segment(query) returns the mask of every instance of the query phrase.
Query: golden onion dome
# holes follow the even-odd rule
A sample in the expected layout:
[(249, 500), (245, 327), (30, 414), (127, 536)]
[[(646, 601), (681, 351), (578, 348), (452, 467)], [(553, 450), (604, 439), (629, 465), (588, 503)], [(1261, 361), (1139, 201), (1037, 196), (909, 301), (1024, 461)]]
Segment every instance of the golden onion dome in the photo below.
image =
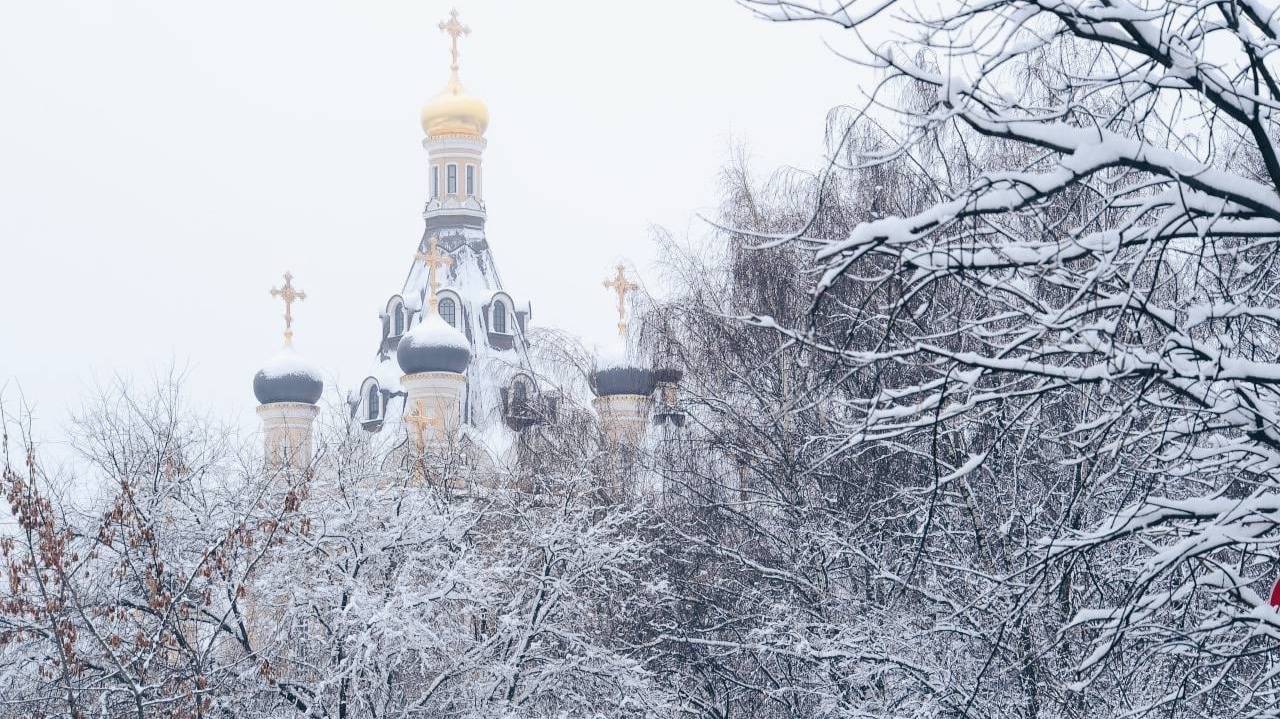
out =
[(454, 71), (446, 88), (430, 100), (423, 106), (420, 116), (422, 128), (428, 137), (451, 135), (483, 136), (489, 121), (489, 114), (486, 104), (480, 99), (466, 93), (459, 79), (456, 71)]

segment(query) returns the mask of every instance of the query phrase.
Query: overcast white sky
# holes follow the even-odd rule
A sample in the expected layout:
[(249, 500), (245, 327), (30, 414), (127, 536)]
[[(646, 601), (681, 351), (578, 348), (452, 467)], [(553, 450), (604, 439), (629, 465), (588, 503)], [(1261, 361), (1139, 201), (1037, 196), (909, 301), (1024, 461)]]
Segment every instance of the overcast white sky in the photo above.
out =
[(829, 25), (767, 24), (730, 0), (561, 1), (303, 0), (0, 0), (0, 385), (11, 403), (20, 387), (48, 438), (58, 434), (86, 390), (116, 374), (144, 379), (174, 363), (190, 368), (189, 395), (218, 414), (242, 423), (253, 421), (252, 374), (279, 346), (281, 308), (266, 292), (290, 268), (309, 298), (296, 308), (297, 347), (345, 389), (360, 382), (379, 340), (377, 314), (402, 282), (420, 233), (425, 176), (418, 107), (447, 80), (447, 43), (436, 27), (454, 3), (474, 33), (462, 43), (462, 79), (491, 109), (485, 176), (489, 239), (508, 289), (534, 303), (534, 321), (598, 340), (612, 332), (611, 307), (599, 281), (623, 257), (643, 269), (654, 259), (648, 229), (656, 223), (680, 234), (701, 232), (696, 215), (715, 202), (717, 173), (734, 141), (748, 144), (760, 171), (784, 164), (813, 169), (822, 160), (824, 116), (832, 106), (857, 99), (856, 71), (822, 44), (839, 33)]

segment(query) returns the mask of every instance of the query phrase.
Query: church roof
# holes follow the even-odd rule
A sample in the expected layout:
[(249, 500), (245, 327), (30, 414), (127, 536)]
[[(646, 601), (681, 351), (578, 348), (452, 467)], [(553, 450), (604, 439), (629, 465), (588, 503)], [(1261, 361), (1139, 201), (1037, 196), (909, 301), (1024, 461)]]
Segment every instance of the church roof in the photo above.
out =
[[(447, 311), (457, 332), (456, 339), (464, 339), (472, 357), (466, 366), (467, 386), (461, 434), (496, 460), (510, 452), (517, 435), (503, 423), (502, 392), (516, 375), (532, 375), (525, 330), (532, 311), (528, 302), (518, 303), (504, 288), (483, 227), (472, 226), (468, 217), (439, 228), (443, 218), (435, 216), (422, 237), (398, 294), (409, 317), (404, 323), (404, 337), (420, 331), (429, 292), (430, 273), (422, 251), (433, 237), (438, 238), (438, 247), (452, 262), (437, 269), (438, 297), (443, 313), (449, 301), (455, 304)], [(395, 322), (387, 318), (368, 375), (377, 385), (384, 402), (377, 421), (365, 425), (387, 435), (400, 433), (405, 397), (401, 381), (405, 369), (398, 365), (395, 350), (401, 340), (394, 335)], [(438, 316), (427, 321), (445, 324)], [(355, 401), (368, 401), (366, 392)], [(364, 420), (366, 412), (355, 415)]]

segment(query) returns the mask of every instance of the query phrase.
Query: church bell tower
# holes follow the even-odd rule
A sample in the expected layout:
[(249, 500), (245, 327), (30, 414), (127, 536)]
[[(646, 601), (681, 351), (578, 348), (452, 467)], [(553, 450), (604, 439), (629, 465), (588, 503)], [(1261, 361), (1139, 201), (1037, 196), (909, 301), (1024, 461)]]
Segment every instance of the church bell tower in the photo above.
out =
[(450, 76), (446, 87), (423, 106), (420, 117), (426, 136), (422, 143), (428, 154), (428, 199), (424, 214), (426, 236), (440, 235), (445, 229), (483, 229), (485, 218), (482, 157), (486, 144), (484, 136), (489, 120), (488, 108), (482, 100), (466, 92), (460, 81), (458, 39), (470, 34), (470, 28), (458, 21), (457, 10), (452, 10), (448, 20), (440, 23), (439, 28), (451, 37)]
[[(438, 27), (449, 40), (450, 61), (447, 83), (421, 107), (422, 147), (426, 151), (427, 187), (423, 231), (416, 240), (412, 262), (401, 289), (389, 297), (379, 314), (381, 330), (374, 364), (358, 391), (349, 398), (352, 415), (367, 432), (390, 430), (406, 434), (426, 454), (454, 444), (475, 456), (503, 456), (514, 451), (518, 433), (531, 424), (525, 414), (537, 390), (530, 364), (525, 332), (532, 315), (531, 302), (519, 300), (504, 288), (486, 229), (484, 155), (490, 111), (482, 100), (465, 90), (460, 78), (459, 41), (472, 32), (453, 11)], [(489, 427), (504, 425), (508, 431), (489, 431)]]

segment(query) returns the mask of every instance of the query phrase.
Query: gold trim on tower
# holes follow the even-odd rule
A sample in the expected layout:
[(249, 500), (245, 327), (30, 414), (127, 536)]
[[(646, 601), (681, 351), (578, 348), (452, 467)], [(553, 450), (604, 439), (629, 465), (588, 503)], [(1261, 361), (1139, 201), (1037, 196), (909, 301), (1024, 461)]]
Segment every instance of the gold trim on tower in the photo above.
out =
[(435, 313), (438, 305), (438, 300), (437, 296), (440, 285), (437, 276), (437, 270), (441, 267), (449, 267), (453, 266), (453, 260), (449, 255), (441, 253), (438, 248), (438, 238), (433, 236), (429, 242), (429, 252), (425, 253), (419, 251), (415, 253), (415, 260), (421, 261), (428, 269), (428, 278), (429, 296), (427, 308), (427, 317)]

